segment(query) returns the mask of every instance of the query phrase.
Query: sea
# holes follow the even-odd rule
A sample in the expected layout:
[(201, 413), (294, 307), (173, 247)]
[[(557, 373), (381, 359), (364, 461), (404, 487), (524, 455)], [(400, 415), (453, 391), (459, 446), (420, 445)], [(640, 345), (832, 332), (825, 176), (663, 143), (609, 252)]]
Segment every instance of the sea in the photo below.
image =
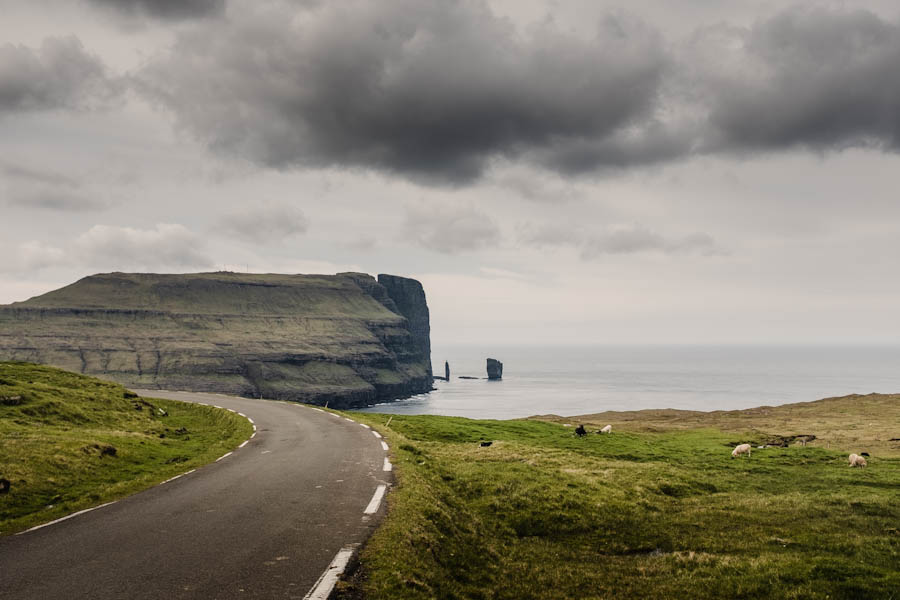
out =
[[(741, 409), (766, 405), (772, 406), (857, 393), (900, 393), (900, 346), (676, 346), (523, 346), (435, 345), (431, 351), (435, 375), (444, 375), (444, 360), (450, 363), (451, 381), (435, 381), (433, 392), (367, 408), (362, 411), (401, 414), (433, 414), (485, 419), (508, 419), (547, 414), (570, 416), (610, 411), (668, 408), (706, 411)], [(502, 381), (486, 380), (486, 360), (489, 356), (504, 362)], [(478, 379), (459, 379), (460, 375)]]

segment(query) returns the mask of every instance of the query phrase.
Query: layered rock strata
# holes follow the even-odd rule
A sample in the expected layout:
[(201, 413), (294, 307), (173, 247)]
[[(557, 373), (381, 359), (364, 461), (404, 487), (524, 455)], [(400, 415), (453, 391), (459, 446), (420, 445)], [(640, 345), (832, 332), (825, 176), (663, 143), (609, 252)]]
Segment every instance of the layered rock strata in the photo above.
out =
[(264, 275), (221, 272), (177, 275), (112, 273), (90, 276), (71, 285), (23, 302), (0, 306), (0, 360), (21, 360), (48, 364), (83, 373), (104, 377), (131, 387), (205, 391), (306, 402), (338, 408), (358, 407), (429, 391), (432, 385), (429, 314), (422, 285), (413, 279), (381, 274), (377, 279), (357, 272), (334, 275)]

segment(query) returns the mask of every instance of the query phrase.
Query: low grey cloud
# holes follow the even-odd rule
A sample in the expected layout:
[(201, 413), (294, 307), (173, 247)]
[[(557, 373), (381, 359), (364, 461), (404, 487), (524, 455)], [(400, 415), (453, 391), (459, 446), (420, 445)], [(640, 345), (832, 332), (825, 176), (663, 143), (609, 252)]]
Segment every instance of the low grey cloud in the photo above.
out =
[(281, 242), (288, 237), (298, 235), (306, 232), (309, 225), (308, 219), (300, 209), (294, 206), (274, 203), (259, 203), (223, 216), (219, 221), (219, 229), (228, 235), (237, 237), (245, 242), (264, 244)]
[(727, 254), (716, 242), (713, 237), (704, 232), (696, 232), (682, 236), (666, 236), (640, 225), (622, 226), (613, 226), (601, 229), (594, 229), (577, 225), (559, 224), (547, 224), (537, 225), (525, 222), (518, 227), (518, 239), (521, 244), (537, 248), (565, 246), (575, 248), (583, 260), (591, 260), (606, 255), (647, 253), (680, 254), (694, 254), (706, 256), (714, 256)]
[(99, 58), (87, 53), (79, 40), (74, 37), (55, 38), (47, 37), (39, 48), (35, 49), (20, 45), (6, 44), (0, 45), (0, 117), (4, 113), (60, 109), (87, 110), (106, 107), (123, 89), (116, 80), (107, 76), (105, 66)]
[(325, 4), (302, 12), (253, 12), (180, 34), (171, 55), (147, 66), (137, 77), (142, 90), (175, 113), (179, 124), (217, 151), (238, 155), (273, 168), (344, 166), (371, 168), (433, 182), (460, 183), (478, 178), (493, 157), (518, 157), (538, 148), (559, 148), (588, 139), (616, 144), (622, 129), (641, 128), (653, 112), (666, 61), (659, 35), (634, 20), (612, 16), (600, 23), (595, 37), (581, 39), (544, 24), (522, 32), (492, 13), (484, 1), (396, 0), (374, 3), (358, 1)]
[(500, 230), (492, 218), (470, 205), (439, 205), (431, 206), (421, 205), (407, 206), (402, 239), (408, 240), (424, 248), (445, 254), (452, 254), (468, 251), (473, 251), (496, 245), (500, 240)]
[(97, 270), (134, 270), (151, 269), (170, 270), (208, 268), (213, 266), (213, 261), (205, 254), (203, 237), (178, 224), (158, 224), (152, 229), (141, 229), (117, 226), (95, 225), (74, 239), (58, 245), (35, 240), (23, 242), (0, 254), (0, 272), (19, 275), (54, 268)]
[(86, 0), (93, 4), (107, 9), (111, 9), (128, 16), (143, 16), (167, 20), (193, 19), (224, 14), (225, 0)]
[(546, 22), (522, 29), (495, 15), (483, 0), (387, 0), (376, 5), (360, 0), (341, 3), (267, 5), (265, 12), (246, 4), (229, 20), (214, 20), (197, 29), (180, 32), (171, 53), (153, 61), (135, 77), (140, 90), (176, 115), (177, 124), (216, 151), (279, 169), (332, 166), (371, 169), (426, 182), (455, 185), (473, 182), (498, 159), (518, 161), (567, 175), (592, 174), (638, 166), (669, 163), (695, 155), (779, 151), (802, 146), (819, 152), (865, 146), (895, 153), (900, 146), (900, 85), (895, 65), (900, 63), (900, 26), (866, 11), (791, 9), (747, 27), (720, 25), (697, 30), (689, 39), (664, 41), (652, 28), (620, 14), (602, 19), (593, 37), (578, 36)]
[(36, 169), (31, 167), (0, 161), (0, 189), (7, 205), (50, 210), (79, 212), (100, 210), (110, 207), (110, 202), (94, 193), (85, 190), (83, 185), (79, 179), (53, 171)]
[(139, 229), (128, 227), (101, 225), (96, 225), (78, 237), (73, 244), (72, 252), (80, 264), (102, 269), (165, 268), (207, 268), (212, 266), (213, 262), (204, 252), (204, 238), (179, 224), (158, 224), (152, 229)]

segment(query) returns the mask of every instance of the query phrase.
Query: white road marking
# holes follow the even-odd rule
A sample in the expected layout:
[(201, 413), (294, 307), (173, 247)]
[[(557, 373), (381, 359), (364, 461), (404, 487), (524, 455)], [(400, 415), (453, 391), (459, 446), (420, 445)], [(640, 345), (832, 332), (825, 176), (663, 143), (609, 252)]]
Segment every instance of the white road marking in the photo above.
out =
[(378, 509), (386, 491), (386, 485), (380, 484), (376, 489), (371, 500), (364, 511), (364, 513), (369, 515), (374, 514), (378, 511)]
[(192, 473), (196, 471), (196, 469), (193, 469), (185, 473), (183, 474), (186, 475), (187, 475)]
[(233, 409), (227, 408), (229, 409), (225, 409), (228, 410), (230, 412), (235, 413), (237, 412)]
[(161, 483), (160, 485), (168, 483), (177, 479), (183, 476), (185, 474), (179, 474)]
[(382, 438), (381, 434), (376, 431), (372, 430), (372, 434), (377, 438), (381, 439)]
[(243, 448), (247, 444), (249, 440), (246, 440), (237, 447), (239, 448)]
[(250, 438), (251, 439), (253, 439), (256, 435), (256, 433), (258, 432), (254, 431)]
[(241, 412), (236, 413), (243, 417), (247, 418), (245, 414)]
[(254, 424), (255, 423), (253, 419), (249, 417), (246, 417), (248, 421), (252, 424)]
[(232, 454), (234, 452), (229, 452), (224, 455), (218, 458), (215, 462), (217, 462), (222, 460), (225, 458), (226, 458)]
[(370, 429), (370, 426), (366, 424), (360, 423), (361, 426), (367, 429)]
[(387, 451), (389, 450), (389, 448), (386, 442), (382, 441), (381, 444), (384, 450)]
[(217, 405), (213, 405), (215, 408), (222, 409), (222, 407)]
[(391, 463), (387, 457), (384, 458), (383, 471), (387, 472), (392, 471), (392, 465)]
[(327, 600), (339, 578), (348, 564), (353, 552), (353, 547), (345, 547), (338, 552), (329, 566), (322, 574), (317, 581), (304, 598), (304, 600)]
[(329, 413), (331, 412), (327, 413), (334, 417), (340, 418), (340, 415), (339, 415), (335, 413)]
[(344, 419), (350, 422), (355, 422), (354, 420), (346, 417), (344, 417)]
[(79, 515), (96, 510), (115, 503), (117, 501), (112, 501), (98, 506), (85, 509), (43, 524), (35, 526), (17, 534), (20, 535), (29, 532), (70, 519)]
[(257, 427), (254, 423), (253, 425), (253, 429), (254, 433), (257, 431)]
[[(321, 409), (313, 407), (309, 407), (313, 410), (320, 412), (326, 412)], [(297, 405), (300, 406), (302, 405)]]

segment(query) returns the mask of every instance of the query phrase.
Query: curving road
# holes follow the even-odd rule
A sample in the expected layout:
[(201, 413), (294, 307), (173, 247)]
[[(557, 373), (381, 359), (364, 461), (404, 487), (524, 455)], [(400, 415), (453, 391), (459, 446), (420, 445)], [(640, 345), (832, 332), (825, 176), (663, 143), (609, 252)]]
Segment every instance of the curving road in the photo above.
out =
[(391, 478), (384, 444), (373, 432), (357, 423), (303, 405), (185, 392), (145, 391), (143, 395), (210, 404), (239, 411), (254, 420), (258, 433), (245, 445), (224, 458), (181, 477), (96, 510), (19, 535), (0, 538), (0, 599), (181, 599), (294, 598), (317, 597), (323, 586), (313, 588), (340, 551), (365, 541), (385, 507), (375, 501)]

